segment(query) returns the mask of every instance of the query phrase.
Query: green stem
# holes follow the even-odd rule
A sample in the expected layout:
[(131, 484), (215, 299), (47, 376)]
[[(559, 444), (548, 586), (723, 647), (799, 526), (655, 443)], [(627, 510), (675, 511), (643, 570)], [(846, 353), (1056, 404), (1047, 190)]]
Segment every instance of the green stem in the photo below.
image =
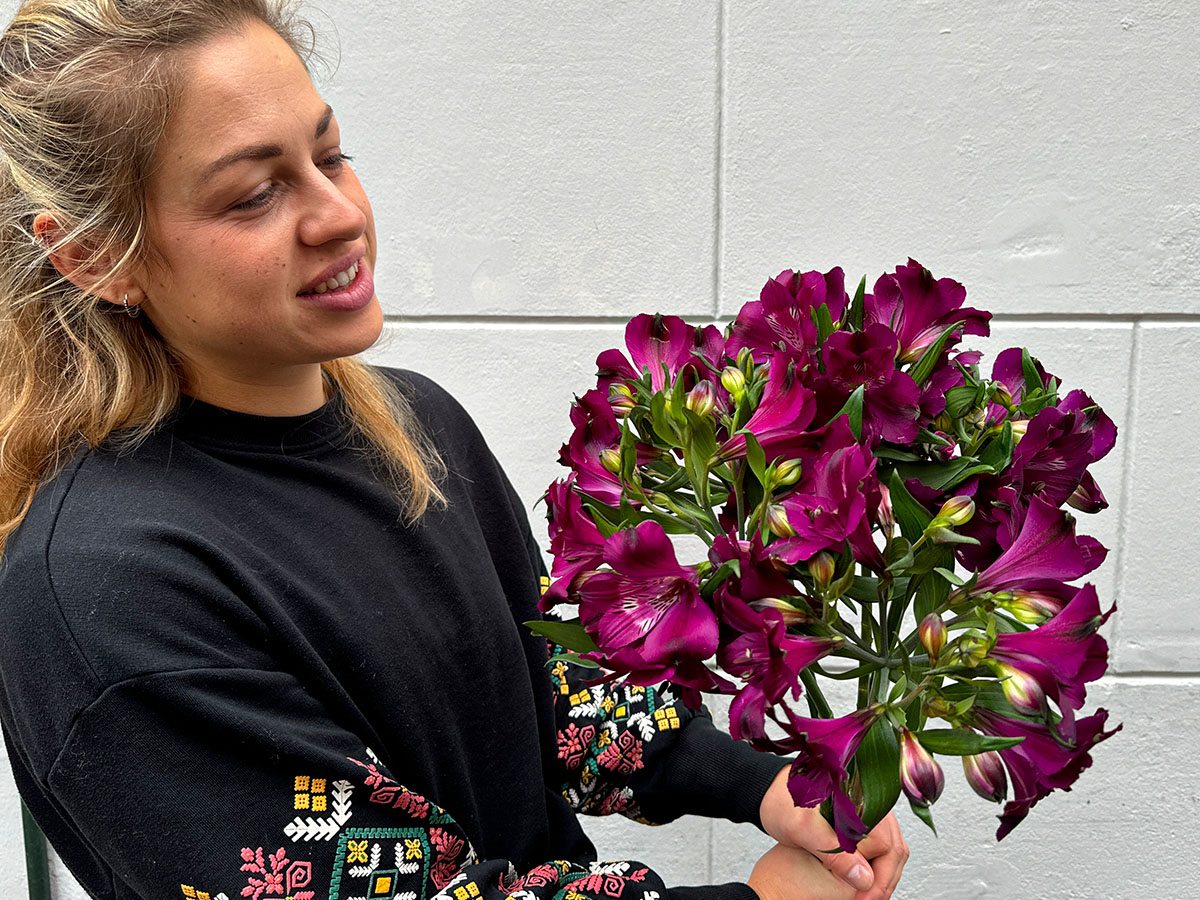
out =
[(800, 672), (800, 677), (808, 697), (810, 705), (814, 707), (820, 718), (833, 718), (832, 710), (821, 691), (810, 666)]
[(739, 459), (734, 465), (735, 480), (734, 485), (734, 493), (736, 498), (737, 518), (740, 539), (746, 540), (744, 509), (744, 500), (743, 489), (744, 473), (747, 463)]

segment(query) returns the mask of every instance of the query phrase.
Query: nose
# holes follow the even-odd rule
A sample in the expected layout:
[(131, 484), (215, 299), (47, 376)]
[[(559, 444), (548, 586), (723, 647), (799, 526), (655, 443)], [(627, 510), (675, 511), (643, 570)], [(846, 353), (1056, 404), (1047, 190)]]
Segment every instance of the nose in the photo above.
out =
[(339, 180), (348, 185), (354, 180), (352, 176), (333, 179), (314, 167), (305, 185), (306, 205), (298, 227), (300, 240), (307, 245), (318, 246), (333, 241), (354, 241), (363, 234), (367, 223), (367, 214), (339, 184)]

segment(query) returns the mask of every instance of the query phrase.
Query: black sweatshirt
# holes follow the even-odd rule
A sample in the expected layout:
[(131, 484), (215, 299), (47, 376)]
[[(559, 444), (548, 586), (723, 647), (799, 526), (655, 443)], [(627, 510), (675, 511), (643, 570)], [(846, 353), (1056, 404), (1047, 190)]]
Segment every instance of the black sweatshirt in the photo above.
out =
[[(447, 463), (447, 503), (410, 528), (349, 425), (339, 396), (309, 416), (260, 418), (185, 399), (177, 418), (134, 449), (85, 450), (41, 490), (0, 564), (0, 718), (20, 793), (68, 867), (94, 898), (153, 900), (419, 898), (551, 900), (658, 900), (669, 892), (653, 871), (636, 862), (599, 864), (574, 812), (617, 812), (655, 823), (691, 813), (757, 823), (758, 804), (782, 763), (729, 740), (703, 713), (692, 714), (671, 690), (585, 685), (578, 666), (547, 665), (546, 645), (520, 623), (536, 617), (541, 559), (520, 502), (466, 412), (432, 381), (411, 373), (390, 371)], [(731, 885), (670, 889), (669, 896), (752, 900), (751, 888)]]

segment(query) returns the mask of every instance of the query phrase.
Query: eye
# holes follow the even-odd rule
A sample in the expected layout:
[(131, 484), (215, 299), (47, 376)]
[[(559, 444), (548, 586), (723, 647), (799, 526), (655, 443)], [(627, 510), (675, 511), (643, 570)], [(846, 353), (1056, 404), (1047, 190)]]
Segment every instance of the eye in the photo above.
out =
[(247, 211), (260, 209), (265, 207), (270, 204), (276, 193), (276, 188), (272, 186), (265, 189), (250, 199), (237, 204), (232, 208), (241, 211)]
[(352, 157), (343, 153), (338, 151), (323, 159), (318, 164), (320, 167), (336, 174), (340, 172), (346, 162), (352, 161)]

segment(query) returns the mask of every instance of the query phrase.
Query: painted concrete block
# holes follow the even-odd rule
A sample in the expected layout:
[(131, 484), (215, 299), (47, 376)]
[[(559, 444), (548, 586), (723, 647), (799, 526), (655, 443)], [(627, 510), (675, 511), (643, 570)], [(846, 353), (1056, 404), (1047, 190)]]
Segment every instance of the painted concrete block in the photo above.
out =
[(1103, 2), (1034, 3), (1002, 10), (983, 0), (888, 4), (731, 0), (727, 5), (723, 136), (722, 307), (730, 312), (757, 295), (765, 279), (785, 268), (845, 268), (855, 283), (866, 273), (869, 290), (878, 274), (913, 256), (937, 274), (962, 280), (984, 308), (1024, 312), (1199, 312), (1200, 185), (1189, 115), (1200, 64), (1192, 50), (1200, 13), (1193, 5)]
[(379, 292), (389, 312), (429, 314), (593, 314), (631, 311), (660, 304), (707, 312), (713, 308), (714, 203), (716, 158), (717, 4), (616, 2), (598, 9), (588, 4), (505, 3), (502, 12), (480, 0), (392, 4), (347, 0), (329, 14), (341, 37), (341, 65), (324, 93), (338, 111), (345, 144), (374, 203), (380, 239)]
[[(606, 347), (623, 346), (623, 326), (556, 326), (482, 325), (475, 323), (440, 325), (412, 323), (388, 326), (383, 340), (368, 355), (373, 362), (413, 369), (431, 377), (449, 391), (471, 414), (529, 510), (554, 479), (565, 477), (568, 470), (557, 463), (559, 449), (573, 431), (568, 414), (573, 397), (596, 386), (595, 356)], [(533, 512), (535, 536), (545, 541), (544, 506)]]
[(1197, 605), (1196, 573), (1200, 570), (1200, 517), (1196, 500), (1199, 493), (1195, 388), (1200, 382), (1200, 324), (1146, 323), (1137, 332), (1137, 369), (1129, 462), (1122, 592), (1123, 603), (1117, 623), (1121, 641), (1116, 654), (1120, 669), (1128, 671), (1200, 671), (1200, 609)]

